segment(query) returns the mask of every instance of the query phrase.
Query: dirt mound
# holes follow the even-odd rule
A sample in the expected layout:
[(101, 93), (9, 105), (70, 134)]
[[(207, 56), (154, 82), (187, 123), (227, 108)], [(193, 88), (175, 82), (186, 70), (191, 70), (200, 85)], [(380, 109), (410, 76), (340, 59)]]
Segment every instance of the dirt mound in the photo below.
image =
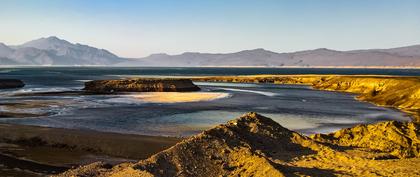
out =
[[(297, 141), (304, 140), (310, 141), (308, 138), (284, 128), (272, 120), (255, 113), (249, 113), (241, 117), (192, 137), (166, 150), (155, 155), (150, 158), (128, 166), (122, 169), (117, 167), (100, 175), (107, 176), (111, 175), (124, 176), (128, 174), (135, 176), (221, 176), (233, 175), (250, 176), (282, 176), (281, 165), (271, 162), (270, 158), (277, 159), (279, 162), (286, 161), (298, 155), (314, 153), (311, 149), (301, 146)], [(65, 173), (64, 176), (70, 176), (79, 172), (78, 170)]]
[(201, 89), (188, 79), (171, 79), (143, 78), (141, 79), (115, 80), (99, 80), (86, 82), (84, 90), (88, 92), (95, 93), (103, 93), (124, 92), (178, 92), (193, 91), (197, 91)]
[[(65, 172), (59, 176), (156, 176), (161, 177), (170, 176), (280, 176), (301, 175), (305, 176), (380, 175), (395, 175), (420, 174), (419, 169), (410, 165), (420, 163), (420, 158), (402, 159), (392, 159), (395, 152), (389, 151), (386, 147), (395, 150), (399, 147), (406, 149), (401, 152), (418, 152), (418, 148), (412, 144), (400, 145), (398, 141), (393, 141), (386, 139), (386, 135), (369, 136), (390, 127), (385, 125), (379, 124), (366, 129), (362, 128), (360, 132), (361, 139), (366, 143), (370, 140), (374, 144), (380, 144), (384, 141), (382, 150), (375, 146), (352, 147), (352, 143), (358, 143), (362, 146), (364, 142), (352, 142), (348, 144), (341, 144), (332, 135), (319, 135), (312, 139), (287, 129), (270, 119), (255, 113), (248, 113), (239, 118), (231, 121), (226, 124), (218, 126), (183, 141), (168, 149), (136, 163), (127, 163), (111, 167), (101, 163), (94, 164)], [(392, 140), (399, 138), (403, 141), (419, 142), (418, 137), (410, 134), (408, 139), (403, 133), (418, 133), (418, 129), (414, 129), (409, 124), (396, 130), (387, 130), (386, 133), (401, 131), (401, 135), (394, 133)], [(342, 130), (339, 137), (353, 137), (352, 131)], [(398, 170), (384, 169), (384, 166), (392, 166)], [(348, 141), (360, 141), (359, 138), (349, 138)], [(395, 122), (382, 124), (400, 124)], [(401, 157), (411, 157), (409, 154)]]

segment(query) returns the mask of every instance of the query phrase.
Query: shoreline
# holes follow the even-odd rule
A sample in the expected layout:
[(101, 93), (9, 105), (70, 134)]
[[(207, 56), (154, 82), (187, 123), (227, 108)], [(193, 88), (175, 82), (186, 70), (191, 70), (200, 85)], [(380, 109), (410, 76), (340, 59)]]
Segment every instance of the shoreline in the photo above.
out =
[[(321, 69), (377, 69), (420, 69), (420, 66), (310, 66), (306, 67), (302, 66), (178, 66), (173, 68), (280, 68), (278, 69), (285, 68), (308, 69), (312, 68)], [(135, 67), (142, 68), (167, 68), (167, 66), (117, 66), (95, 65), (0, 65), (0, 68), (55, 68), (53, 67), (62, 68), (68, 67), (73, 68), (137, 68)]]
[[(9, 124), (0, 124), (0, 163), (6, 169), (18, 174), (23, 173), (29, 175), (33, 172), (48, 175), (61, 172), (70, 168), (91, 163), (98, 161), (104, 161), (111, 164), (116, 164), (124, 162), (128, 162), (140, 159), (144, 159), (173, 145), (182, 140), (181, 138), (171, 137), (125, 134), (88, 130), (53, 128), (27, 125)], [(30, 173), (23, 171), (25, 170), (30, 171)], [(43, 170), (37, 168), (41, 166)]]
[[(420, 122), (420, 103), (415, 102), (420, 98), (420, 77), (416, 76), (403, 76), (381, 75), (329, 75), (309, 74), (307, 75), (252, 75), (230, 76), (212, 76), (194, 77), (188, 78), (194, 81), (205, 82), (227, 82), (260, 83), (283, 84), (289, 84), (306, 85), (310, 86), (314, 89), (328, 91), (340, 92), (358, 94), (354, 98), (359, 101), (368, 102), (378, 106), (385, 107), (394, 108), (409, 115), (414, 122)], [(410, 90), (406, 89), (407, 85), (414, 88)], [(405, 98), (401, 101), (400, 96)], [(411, 97), (415, 95), (415, 99)]]

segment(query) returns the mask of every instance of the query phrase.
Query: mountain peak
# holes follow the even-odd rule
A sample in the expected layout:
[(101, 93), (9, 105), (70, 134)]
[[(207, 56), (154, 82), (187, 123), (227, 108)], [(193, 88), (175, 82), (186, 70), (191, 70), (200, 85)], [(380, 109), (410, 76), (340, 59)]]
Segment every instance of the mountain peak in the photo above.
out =
[(40, 38), (51, 42), (64, 42), (62, 41), (68, 42), (55, 36), (50, 36), (46, 38)]
[(55, 36), (50, 36), (48, 37), (44, 37), (37, 39), (27, 42), (28, 43), (35, 41), (41, 42), (60, 43), (58, 42), (67, 43), (71, 43), (67, 41), (59, 38)]
[(264, 49), (264, 48), (258, 48), (250, 50), (251, 51), (269, 51)]
[(10, 48), (8, 46), (1, 42), (0, 43), (0, 47), (5, 48)]
[(274, 53), (271, 51), (267, 50), (263, 48), (255, 48), (257, 49), (244, 50), (237, 53)]
[(279, 54), (262, 48), (255, 48), (257, 49), (246, 50), (240, 51), (236, 53), (233, 54), (238, 54), (253, 55), (272, 55)]
[(54, 36), (49, 36), (51, 37), (37, 39), (27, 42), (22, 45), (24, 47), (31, 47), (44, 50), (55, 50), (69, 47), (73, 45), (69, 42), (65, 40), (59, 39), (58, 37)]
[(326, 48), (318, 48), (316, 49), (312, 50), (314, 51), (333, 51), (333, 50)]
[(45, 39), (54, 40), (60, 40), (58, 37), (54, 36), (50, 36)]

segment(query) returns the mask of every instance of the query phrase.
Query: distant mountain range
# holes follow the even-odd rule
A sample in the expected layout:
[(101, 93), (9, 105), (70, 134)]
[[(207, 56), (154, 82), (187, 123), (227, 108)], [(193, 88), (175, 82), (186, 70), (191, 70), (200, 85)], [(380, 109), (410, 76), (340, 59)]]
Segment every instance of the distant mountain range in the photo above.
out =
[(122, 58), (104, 49), (99, 49), (85, 45), (71, 43), (53, 36), (54, 37), (43, 38), (31, 41), (18, 46), (10, 46), (0, 43), (0, 65), (69, 65), (73, 66), (78, 65), (125, 66), (155, 66), (188, 67), (211, 66), (219, 67), (226, 66), (288, 67), (420, 67), (420, 45), (409, 46), (405, 47), (386, 49), (352, 50), (353, 51), (338, 51), (323, 48), (289, 53), (278, 53), (262, 49), (246, 50), (234, 53), (219, 54), (188, 52), (179, 55), (157, 54), (153, 54), (147, 57), (135, 59)]
[(353, 50), (355, 51), (337, 51), (323, 48), (319, 49), (295, 52), (291, 53), (277, 53), (262, 49), (246, 50), (234, 53), (222, 54), (198, 53), (185, 53), (178, 55), (156, 54), (143, 58), (119, 63), (116, 65), (127, 66), (139, 65), (144, 66), (189, 66), (193, 67), (198, 66), (254, 66), (277, 67), (281, 66), (302, 67), (362, 67), (420, 67), (420, 45), (389, 49)]

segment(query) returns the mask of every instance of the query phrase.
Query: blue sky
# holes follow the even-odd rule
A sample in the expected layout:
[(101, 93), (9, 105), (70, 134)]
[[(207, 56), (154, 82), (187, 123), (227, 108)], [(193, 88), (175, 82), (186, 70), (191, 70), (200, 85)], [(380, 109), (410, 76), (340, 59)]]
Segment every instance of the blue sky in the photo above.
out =
[(326, 47), (331, 49), (344, 50), (372, 48), (386, 48), (417, 44), (420, 44), (420, 1), (416, 0), (252, 0), (117, 0), (113, 1), (95, 0), (0, 0), (0, 42), (12, 45), (16, 45), (34, 39), (53, 35), (71, 42), (76, 42), (110, 50), (118, 55), (126, 57), (140, 57), (155, 53), (179, 54), (187, 51), (221, 53), (240, 51), (246, 49), (263, 48), (277, 52), (288, 52)]

